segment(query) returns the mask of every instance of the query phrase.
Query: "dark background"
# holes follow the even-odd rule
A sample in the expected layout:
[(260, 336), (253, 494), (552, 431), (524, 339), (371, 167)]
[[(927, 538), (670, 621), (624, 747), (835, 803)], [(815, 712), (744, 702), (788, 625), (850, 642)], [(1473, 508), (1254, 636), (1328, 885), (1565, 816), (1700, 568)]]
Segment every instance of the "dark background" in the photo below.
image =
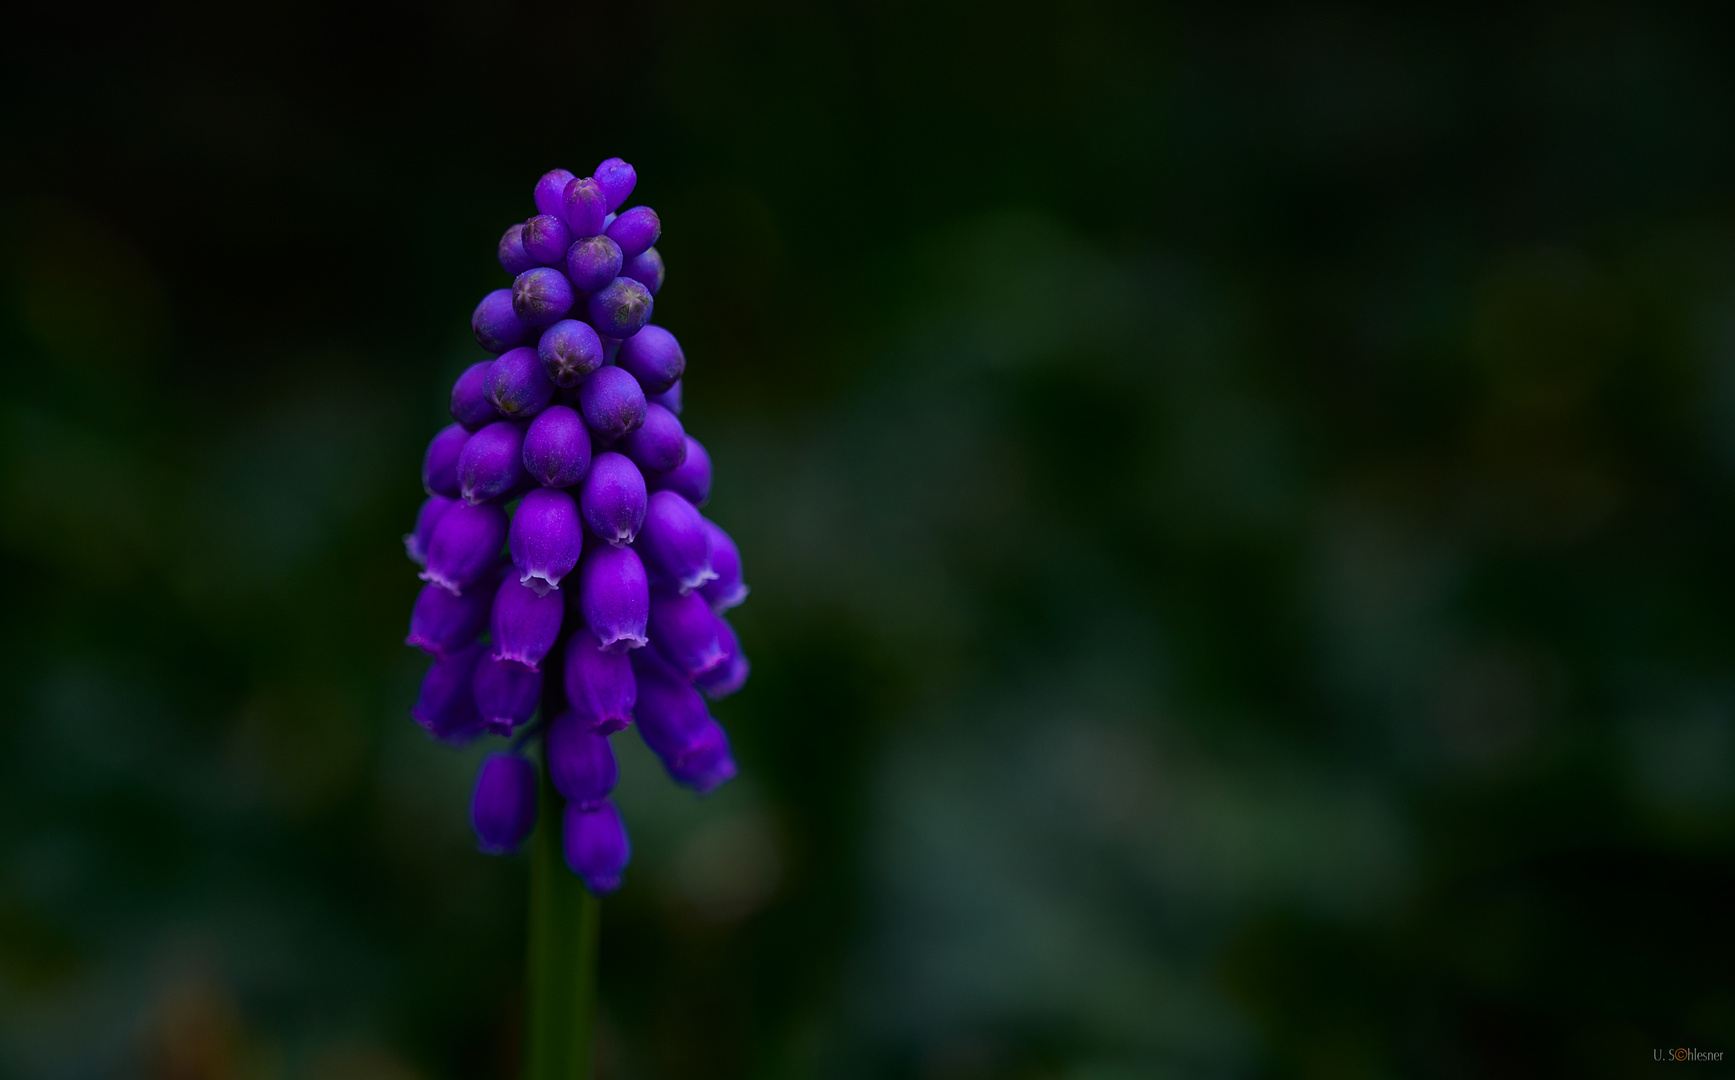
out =
[(620, 798), (636, 848), (625, 888), (604, 905), (600, 1076), (995, 1078), (1632, 1076), (1663, 1046), (1735, 1051), (1735, 34), (1706, 9), (1630, 3), (1418, 8), (655, 4), (621, 7), (275, 4), (108, 13), (54, 4), (0, 24), (0, 575), (0, 1076), (430, 1079), (513, 1076), (520, 1015), (525, 862), (475, 854), (465, 808), (476, 757), (431, 745), (406, 717), (423, 661), (400, 644), (417, 582), (399, 544), (419, 502), (418, 463), (456, 373), (479, 356), (466, 322), (477, 297), (504, 282), (492, 252), (543, 170), (625, 155), (664, 222), (669, 279), (656, 308), (689, 355), (686, 420), (719, 468), (711, 513), (740, 539), (753, 596), (737, 618), (755, 677), (717, 712), (735, 737), (742, 777), (704, 802), (675, 790), (627, 735)]

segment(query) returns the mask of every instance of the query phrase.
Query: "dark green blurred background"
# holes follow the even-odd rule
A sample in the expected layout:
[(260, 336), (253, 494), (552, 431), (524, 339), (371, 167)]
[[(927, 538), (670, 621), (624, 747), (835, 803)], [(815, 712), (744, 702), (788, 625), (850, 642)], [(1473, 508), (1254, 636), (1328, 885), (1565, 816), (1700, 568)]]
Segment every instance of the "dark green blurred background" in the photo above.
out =
[(1657, 1048), (1735, 1049), (1735, 38), (1717, 9), (1635, 4), (1410, 9), (874, 4), (721, 6), (663, 1), (623, 7), (305, 4), (99, 12), (57, 4), (0, 24), (0, 574), (0, 1077), (440, 1079), (513, 1076), (520, 1019), (525, 862), (475, 854), (465, 812), (475, 759), (428, 743), (406, 716), (423, 662), (400, 643), (418, 584), (399, 542), (419, 503), (418, 462), (456, 373), (479, 356), (466, 322), (477, 297), (502, 283), (493, 246), (543, 170), (625, 155), (664, 222), (669, 278), (656, 310), (688, 352), (687, 421), (719, 467), (711, 513), (740, 539), (753, 596), (737, 619), (755, 677), (717, 712), (735, 736), (742, 777), (704, 802), (673, 789), (630, 736), (620, 740), (635, 862), (604, 916), (600, 1077), (653, 1078), (1533, 1077), (1647, 1074)]

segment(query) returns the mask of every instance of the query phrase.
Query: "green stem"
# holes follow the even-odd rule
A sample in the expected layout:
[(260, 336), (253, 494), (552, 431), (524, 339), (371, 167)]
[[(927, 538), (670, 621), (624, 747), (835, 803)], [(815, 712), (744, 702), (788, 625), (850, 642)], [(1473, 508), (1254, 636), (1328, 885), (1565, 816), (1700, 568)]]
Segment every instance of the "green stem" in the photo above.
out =
[(591, 1074), (591, 1047), (600, 905), (565, 864), (560, 842), (561, 800), (552, 786), (545, 752), (541, 755), (538, 819), (532, 842), (527, 965), (528, 1000), (525, 1063), (525, 1080), (588, 1080)]

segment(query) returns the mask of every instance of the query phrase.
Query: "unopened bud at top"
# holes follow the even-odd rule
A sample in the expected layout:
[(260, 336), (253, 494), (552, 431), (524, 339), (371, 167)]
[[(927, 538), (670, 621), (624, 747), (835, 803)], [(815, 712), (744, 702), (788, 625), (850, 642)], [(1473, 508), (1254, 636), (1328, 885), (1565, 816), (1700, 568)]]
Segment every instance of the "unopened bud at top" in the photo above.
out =
[(522, 346), (507, 351), (492, 363), (485, 374), (484, 385), (485, 395), (499, 415), (511, 419), (529, 419), (543, 410), (552, 400), (555, 388), (545, 369), (537, 351), (527, 346)]
[(563, 197), (565, 190), (575, 177), (571, 171), (561, 168), (556, 168), (546, 173), (538, 180), (533, 193), (534, 202), (539, 214), (562, 215), (564, 202)]
[(630, 260), (625, 261), (620, 271), (621, 276), (639, 281), (654, 295), (659, 291), (665, 281), (665, 268), (663, 259), (653, 245)]
[(612, 282), (590, 295), (585, 308), (589, 320), (603, 337), (627, 338), (636, 334), (650, 321), (654, 306), (652, 295), (643, 284), (630, 278), (616, 277)]
[(568, 248), (572, 243), (573, 235), (562, 217), (547, 213), (534, 216), (524, 223), (521, 240), (525, 253), (533, 260), (535, 266), (558, 267), (563, 263)]
[(562, 213), (574, 237), (588, 237), (602, 233), (608, 210), (604, 190), (596, 178), (576, 178), (567, 184), (562, 194)]
[(595, 169), (594, 176), (605, 196), (605, 209), (610, 212), (617, 210), (628, 198), (636, 185), (636, 172), (632, 166), (619, 157), (613, 157), (602, 162)]
[(660, 221), (656, 212), (647, 206), (638, 206), (621, 213), (607, 227), (606, 234), (618, 243), (625, 259), (631, 260), (652, 246), (660, 236)]
[(500, 241), (497, 250), (497, 257), (500, 265), (507, 273), (514, 276), (539, 265), (526, 251), (523, 243), (523, 226), (520, 222), (507, 228)]
[(566, 316), (573, 306), (575, 297), (571, 284), (561, 270), (550, 267), (539, 267), (517, 275), (510, 291), (513, 311), (526, 328), (537, 328), (549, 325)]
[(576, 239), (570, 246), (565, 257), (565, 264), (569, 278), (576, 289), (585, 293), (592, 293), (604, 288), (620, 275), (624, 260), (618, 244), (604, 234)]
[(479, 303), (473, 313), (471, 325), (477, 342), (488, 352), (498, 354), (524, 343), (531, 329), (517, 314), (514, 307), (512, 289), (497, 289), (487, 294)]
[(578, 320), (566, 319), (554, 323), (542, 332), (536, 349), (545, 372), (555, 385), (562, 388), (576, 387), (587, 376), (605, 363), (605, 350), (600, 338), (592, 327)]
[(622, 343), (616, 363), (636, 378), (647, 395), (660, 393), (670, 388), (684, 373), (686, 360), (675, 336), (660, 326), (650, 325), (642, 328), (640, 332)]

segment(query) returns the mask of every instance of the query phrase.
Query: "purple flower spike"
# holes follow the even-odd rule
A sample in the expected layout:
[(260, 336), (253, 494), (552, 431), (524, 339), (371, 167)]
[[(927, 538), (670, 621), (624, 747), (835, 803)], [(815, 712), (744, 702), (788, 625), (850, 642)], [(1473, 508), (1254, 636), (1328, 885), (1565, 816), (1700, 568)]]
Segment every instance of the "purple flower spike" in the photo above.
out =
[(507, 229), (500, 240), (497, 251), (497, 258), (502, 268), (513, 277), (539, 264), (526, 253), (523, 243), (523, 224), (514, 224)]
[(549, 267), (540, 267), (517, 275), (510, 292), (513, 311), (525, 327), (532, 328), (547, 326), (563, 318), (572, 308), (575, 298), (571, 284), (560, 270)]
[(492, 598), (492, 610), (488, 621), (492, 640), (491, 658), (520, 664), (529, 671), (538, 671), (543, 660), (557, 639), (563, 618), (564, 606), (561, 596), (550, 591), (540, 596), (535, 590), (508, 575)]
[(573, 240), (573, 235), (562, 218), (553, 214), (543, 213), (531, 218), (523, 224), (522, 241), (525, 252), (534, 262), (535, 266), (560, 267)]
[(564, 663), (565, 689), (570, 705), (570, 715), (576, 716), (602, 736), (630, 725), (636, 696), (636, 682), (628, 654), (603, 650), (598, 638), (587, 628), (580, 627), (568, 638)]
[(427, 553), (433, 532), (440, 518), (454, 503), (453, 499), (438, 495), (430, 495), (418, 510), (414, 531), (404, 536), (406, 552), (409, 558), (418, 565), (426, 565)]
[(553, 398), (555, 388), (541, 361), (537, 350), (526, 346), (508, 350), (490, 365), (485, 376), (485, 395), (499, 415), (511, 419), (529, 419), (543, 410)]
[(483, 655), (478, 658), (470, 687), (483, 727), (497, 734), (509, 734), (518, 726), (529, 720), (536, 710), (542, 687), (542, 673), (528, 670), (518, 664)]
[(616, 546), (631, 543), (644, 523), (648, 500), (644, 478), (635, 465), (622, 454), (605, 452), (595, 455), (588, 473), (579, 487), (579, 507), (584, 522), (596, 536)]
[(612, 212), (624, 203), (636, 185), (636, 170), (618, 156), (606, 160), (597, 166), (594, 175), (606, 198), (606, 210)]
[(621, 450), (648, 475), (653, 472), (665, 472), (676, 469), (684, 462), (686, 451), (685, 433), (678, 418), (664, 407), (647, 402), (645, 420), (640, 427), (624, 436), (619, 443)]
[(651, 318), (654, 306), (652, 296), (644, 285), (630, 278), (616, 277), (612, 282), (590, 295), (586, 305), (587, 318), (603, 337), (627, 338), (636, 334)]
[(699, 593), (683, 594), (658, 593), (651, 597), (648, 625), (650, 636), (660, 654), (688, 680), (695, 679), (727, 662), (727, 658), (718, 629), (719, 620)]
[(483, 579), (498, 558), (507, 536), (507, 520), (504, 510), (497, 505), (474, 505), (460, 501), (448, 509), (435, 528), (428, 552), (427, 568), (418, 576), (423, 580), (432, 582), (455, 594)]
[(593, 328), (577, 320), (567, 319), (554, 323), (542, 333), (537, 346), (537, 354), (549, 379), (557, 386), (567, 388), (575, 387), (588, 375), (603, 365), (605, 357), (603, 344)]
[(568, 183), (562, 193), (562, 214), (574, 237), (588, 237), (603, 233), (607, 213), (606, 196), (602, 187), (595, 178), (576, 178)]
[(633, 375), (639, 382), (647, 395), (665, 391), (681, 378), (686, 364), (684, 356), (675, 336), (661, 326), (645, 326), (639, 333), (623, 342), (617, 360), (619, 366)]
[(450, 412), (463, 427), (472, 432), (498, 418), (494, 404), (489, 400), (486, 383), (493, 361), (480, 361), (468, 367), (455, 382), (450, 399)]
[(513, 563), (520, 573), (520, 581), (540, 595), (559, 588), (560, 582), (578, 563), (583, 548), (583, 532), (577, 508), (571, 495), (561, 489), (542, 487), (531, 491), (524, 496), (511, 525), (509, 546)]
[(479, 768), (472, 796), (471, 822), (478, 839), (478, 847), (483, 853), (500, 855), (514, 853), (529, 835), (534, 825), (536, 814), (536, 768), (525, 758), (513, 753), (494, 753), (486, 757)]
[(510, 492), (527, 478), (522, 461), (523, 428), (520, 424), (502, 420), (488, 425), (469, 437), (464, 447), (457, 466), (458, 481), (464, 499), (471, 504), (479, 504)]
[(630, 859), (630, 845), (618, 810), (611, 801), (606, 800), (592, 809), (571, 803), (564, 808), (562, 826), (563, 852), (569, 868), (583, 880), (588, 890), (597, 895), (611, 893), (619, 888), (624, 870)]
[(717, 575), (716, 579), (701, 586), (700, 592), (718, 614), (743, 602), (750, 591), (743, 581), (739, 550), (730, 536), (719, 526), (705, 518), (704, 524), (711, 542), (711, 565)]
[(610, 284), (621, 273), (623, 258), (619, 245), (607, 236), (599, 235), (580, 238), (572, 243), (566, 255), (567, 273), (575, 288), (584, 293), (596, 292)]
[(644, 422), (646, 410), (645, 396), (637, 381), (627, 372), (616, 366), (601, 367), (579, 386), (580, 409), (588, 425), (600, 436), (606, 439), (614, 439), (638, 428)]
[[(676, 492), (664, 490), (649, 494), (644, 525), (635, 541), (635, 547), (660, 585), (672, 586), (682, 593), (689, 592), (718, 577), (712, 566), (711, 540), (703, 518), (692, 504)], [(653, 602), (653, 622), (655, 618), (655, 606)]]
[(654, 295), (661, 289), (665, 278), (665, 267), (662, 258), (655, 247), (649, 247), (644, 251), (624, 264), (620, 272), (621, 276), (639, 281)]
[(750, 666), (733, 628), (726, 619), (718, 619), (719, 636), (728, 657), (726, 662), (695, 680), (695, 686), (713, 700), (719, 700), (736, 692), (743, 686), (750, 672)]
[(669, 389), (659, 394), (647, 396), (647, 400), (655, 402), (662, 405), (678, 416), (682, 413), (682, 380), (677, 380)]
[(683, 461), (674, 469), (651, 476), (647, 474), (647, 482), (653, 489), (673, 491), (681, 495), (696, 506), (703, 506), (709, 497), (712, 479), (712, 467), (709, 455), (698, 441), (690, 436), (685, 436)]
[(429, 583), (423, 587), (413, 607), (406, 644), (418, 648), (440, 660), (453, 655), (472, 644), (488, 623), (491, 596), (485, 588), (471, 588), (461, 595), (455, 595), (439, 585)]
[(566, 406), (556, 405), (550, 407), (529, 424), (523, 446), (524, 467), (536, 481), (546, 487), (563, 488), (577, 484), (588, 471), (591, 459), (590, 431), (577, 412)]
[(552, 784), (562, 797), (572, 803), (588, 809), (600, 804), (614, 789), (618, 776), (617, 762), (608, 739), (592, 730), (578, 714), (568, 712), (556, 717), (548, 730), (546, 747)]
[(509, 289), (497, 289), (486, 295), (473, 312), (472, 329), (477, 341), (486, 351), (498, 354), (523, 343), (529, 333), (529, 328), (516, 314), (513, 304), (513, 291)]
[(411, 710), (412, 718), (431, 735), (440, 740), (452, 743), (468, 742), (483, 733), (481, 718), (471, 691), (473, 674), (485, 647), (478, 643), (433, 664), (422, 681), (417, 701)]
[(539, 214), (561, 215), (563, 211), (565, 189), (575, 178), (575, 174), (563, 168), (556, 168), (543, 175), (538, 181), (533, 194), (534, 201)]
[(582, 617), (602, 648), (617, 652), (639, 648), (647, 643), (646, 630), (650, 606), (648, 579), (638, 555), (629, 547), (599, 544), (586, 553), (580, 565), (579, 606)]
[(444, 428), (434, 436), (425, 452), (422, 475), (424, 488), (429, 494), (455, 498), (459, 493), (458, 467), (462, 452), (470, 436), (460, 424), (455, 423)]
[(660, 221), (654, 210), (647, 206), (638, 206), (621, 213), (607, 227), (606, 234), (620, 245), (624, 258), (631, 260), (651, 247), (660, 236)]

